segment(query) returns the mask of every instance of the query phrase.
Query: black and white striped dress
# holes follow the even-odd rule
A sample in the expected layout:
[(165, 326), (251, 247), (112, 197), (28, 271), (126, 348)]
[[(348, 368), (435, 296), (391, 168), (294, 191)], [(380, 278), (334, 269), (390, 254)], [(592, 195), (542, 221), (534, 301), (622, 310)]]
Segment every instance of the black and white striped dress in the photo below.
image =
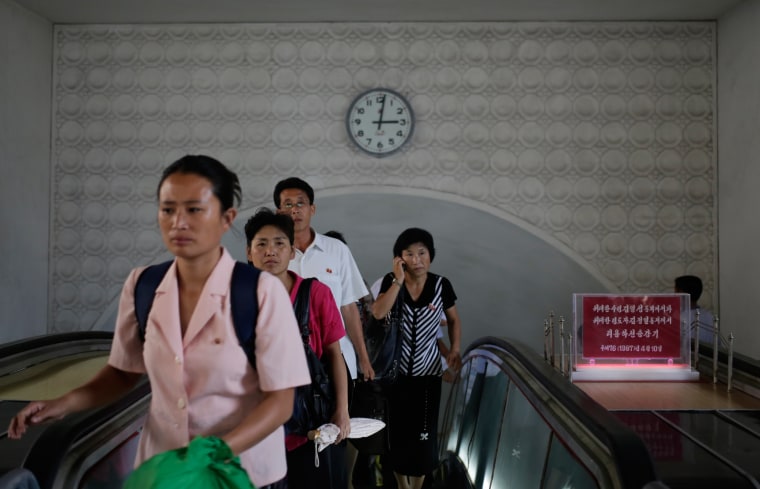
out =
[[(402, 355), (400, 365), (400, 373), (407, 376), (442, 375), (441, 358), (437, 343), (437, 337), (443, 312), (455, 304), (456, 296), (448, 279), (429, 272), (422, 292), (415, 302), (405, 289), (402, 319)], [(385, 292), (392, 284), (393, 277), (390, 275), (385, 277), (381, 286), (381, 292)]]
[[(429, 272), (422, 292), (415, 302), (404, 289), (402, 324), (402, 351), (400, 375), (390, 389), (390, 412), (388, 428), (389, 432), (390, 460), (393, 470), (401, 474), (417, 476), (428, 474), (436, 467), (438, 449), (437, 430), (441, 388), (441, 355), (436, 341), (443, 311), (453, 306), (457, 298), (448, 279)], [(382, 293), (392, 285), (392, 275), (386, 276), (381, 287)]]

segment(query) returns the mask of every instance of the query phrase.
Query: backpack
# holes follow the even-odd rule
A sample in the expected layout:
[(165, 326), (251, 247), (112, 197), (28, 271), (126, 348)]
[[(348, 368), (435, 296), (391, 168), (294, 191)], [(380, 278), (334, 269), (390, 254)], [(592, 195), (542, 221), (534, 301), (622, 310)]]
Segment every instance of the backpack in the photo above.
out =
[(293, 413), (290, 419), (284, 425), (286, 433), (307, 436), (309, 431), (329, 422), (335, 409), (335, 396), (334, 385), (323, 362), (316, 355), (309, 343), (309, 337), (311, 332), (309, 328), (309, 302), (311, 286), (314, 278), (303, 279), (295, 297), (294, 310), (301, 334), (312, 383), (297, 387), (295, 391)]
[[(252, 368), (256, 369), (255, 352), (256, 326), (258, 311), (257, 289), (260, 270), (250, 265), (242, 262), (236, 262), (232, 273), (230, 289), (231, 314), (235, 330), (241, 347), (244, 351)], [(145, 336), (148, 316), (154, 299), (156, 290), (174, 260), (165, 262), (147, 267), (139, 276), (135, 285), (134, 298), (135, 315), (138, 323), (138, 336), (141, 342), (145, 342)]]

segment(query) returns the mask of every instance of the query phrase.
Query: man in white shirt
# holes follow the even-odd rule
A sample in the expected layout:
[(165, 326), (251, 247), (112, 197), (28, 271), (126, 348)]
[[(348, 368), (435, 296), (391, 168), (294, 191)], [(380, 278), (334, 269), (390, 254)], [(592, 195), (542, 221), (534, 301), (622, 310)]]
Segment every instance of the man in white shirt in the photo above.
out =
[(366, 350), (360, 317), (356, 302), (369, 293), (349, 248), (339, 240), (317, 233), (310, 225), (311, 219), (315, 214), (314, 191), (308, 183), (299, 178), (291, 177), (277, 183), (274, 190), (274, 203), (279, 212), (289, 214), (294, 220), (296, 257), (290, 262), (289, 269), (305, 278), (315, 277), (329, 287), (340, 310), (347, 336), (341, 339), (341, 348), (352, 377), (357, 378), (357, 356), (360, 370), (365, 379), (372, 379), (374, 375)]

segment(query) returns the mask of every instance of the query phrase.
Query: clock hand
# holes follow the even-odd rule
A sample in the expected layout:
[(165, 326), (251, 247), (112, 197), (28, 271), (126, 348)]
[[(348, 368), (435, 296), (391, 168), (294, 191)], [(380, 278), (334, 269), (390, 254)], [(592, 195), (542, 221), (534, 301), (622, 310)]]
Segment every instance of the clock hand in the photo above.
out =
[(377, 123), (377, 128), (379, 131), (383, 122), (383, 116), (386, 99), (386, 98), (387, 97), (383, 96), (381, 107), (379, 113), (379, 118), (377, 121), (373, 121), (373, 123)]
[(378, 124), (378, 128), (381, 124), (397, 123), (400, 121), (396, 120), (381, 120), (383, 119), (376, 121), (372, 121), (373, 124), (376, 123)]

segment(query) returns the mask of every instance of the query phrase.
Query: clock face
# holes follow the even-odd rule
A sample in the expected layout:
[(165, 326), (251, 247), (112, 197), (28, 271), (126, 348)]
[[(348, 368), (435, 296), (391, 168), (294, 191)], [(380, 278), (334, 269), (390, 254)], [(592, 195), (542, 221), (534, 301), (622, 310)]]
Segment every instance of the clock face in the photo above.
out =
[(373, 89), (359, 95), (351, 104), (346, 119), (347, 130), (349, 137), (361, 150), (378, 157), (386, 156), (400, 149), (411, 137), (414, 125), (414, 116), (410, 105), (404, 97), (395, 91), (387, 89)]

